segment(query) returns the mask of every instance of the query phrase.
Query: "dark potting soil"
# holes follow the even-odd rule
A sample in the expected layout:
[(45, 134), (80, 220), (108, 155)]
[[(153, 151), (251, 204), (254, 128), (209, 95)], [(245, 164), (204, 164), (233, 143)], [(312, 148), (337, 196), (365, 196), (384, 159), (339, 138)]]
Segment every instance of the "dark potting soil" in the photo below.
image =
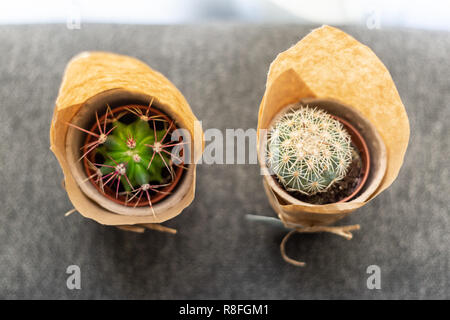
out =
[[(327, 191), (308, 196), (299, 192), (293, 191), (287, 191), (290, 195), (301, 201), (313, 204), (325, 204), (334, 203), (339, 201), (345, 198), (351, 194), (358, 186), (363, 176), (362, 165), (362, 160), (355, 147), (353, 147), (352, 158), (352, 162), (350, 166), (349, 170), (346, 176), (341, 180), (333, 184)], [(279, 182), (275, 175), (274, 178)]]

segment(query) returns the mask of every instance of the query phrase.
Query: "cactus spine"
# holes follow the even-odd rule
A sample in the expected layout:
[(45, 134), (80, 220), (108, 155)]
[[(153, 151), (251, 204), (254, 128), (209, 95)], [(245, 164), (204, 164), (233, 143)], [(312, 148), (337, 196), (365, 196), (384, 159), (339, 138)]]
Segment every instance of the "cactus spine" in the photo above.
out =
[(107, 138), (104, 144), (96, 150), (104, 156), (105, 160), (100, 169), (104, 177), (116, 169), (118, 165), (116, 163), (125, 165), (126, 175), (122, 175), (121, 182), (124, 189), (128, 191), (151, 182), (161, 184), (163, 180), (162, 172), (166, 164), (170, 163), (170, 157), (165, 154), (152, 158), (154, 149), (148, 146), (152, 145), (161, 140), (165, 132), (161, 130), (153, 132), (150, 128), (148, 122), (142, 120), (139, 118), (130, 124), (125, 124), (117, 120), (113, 122), (114, 130)]
[(297, 191), (307, 195), (313, 195), (319, 192), (325, 192), (331, 185), (345, 177), (352, 159), (352, 153), (351, 138), (341, 123), (322, 110), (303, 106), (298, 109), (289, 111), (281, 117), (269, 131), (268, 142), (266, 152), (267, 165), (277, 176), (281, 184), (289, 191)]
[[(159, 189), (170, 185), (174, 180), (175, 175), (173, 166), (182, 166), (183, 160), (177, 157), (171, 153), (173, 147), (185, 144), (189, 142), (170, 141), (169, 134), (170, 130), (175, 128), (173, 121), (168, 122), (157, 115), (150, 116), (152, 101), (144, 112), (136, 107), (126, 108), (127, 113), (134, 115), (136, 119), (130, 125), (118, 120), (108, 106), (104, 120), (100, 121), (97, 112), (95, 130), (90, 131), (71, 123), (69, 125), (93, 137), (94, 141), (84, 146), (87, 150), (80, 158), (86, 157), (90, 152), (96, 152), (102, 156), (103, 160), (98, 163), (93, 163), (87, 159), (89, 167), (95, 173), (86, 179), (94, 181), (105, 193), (104, 187), (108, 186), (115, 191), (115, 198), (119, 197), (120, 185), (127, 195), (127, 203), (135, 199), (135, 207), (143, 197), (152, 208), (150, 192), (164, 192)], [(157, 130), (156, 121), (164, 122), (163, 129)], [(171, 157), (175, 157), (180, 164), (173, 163)], [(170, 175), (171, 179), (167, 178), (167, 171)]]

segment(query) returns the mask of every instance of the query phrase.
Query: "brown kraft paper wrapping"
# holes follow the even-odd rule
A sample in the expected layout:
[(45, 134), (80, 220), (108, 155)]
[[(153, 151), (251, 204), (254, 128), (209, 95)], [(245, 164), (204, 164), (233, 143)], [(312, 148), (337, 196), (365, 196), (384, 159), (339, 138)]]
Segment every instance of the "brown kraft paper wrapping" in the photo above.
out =
[[(330, 99), (341, 102), (359, 111), (377, 130), (385, 145), (387, 157), (386, 171), (379, 186), (366, 201), (328, 204), (324, 205), (298, 204), (291, 204), (283, 202), (268, 185), (269, 176), (264, 176), (264, 186), (271, 205), (283, 222), (300, 227), (322, 226), (330, 224), (361, 207), (391, 185), (399, 173), (407, 147), (410, 133), (408, 117), (394, 83), (387, 69), (372, 50), (339, 29), (328, 26), (324, 26), (314, 30), (291, 48), (279, 54), (270, 66), (266, 84), (266, 89), (260, 106), (258, 118), (258, 133), (262, 129), (268, 129), (272, 119), (286, 106), (306, 98)], [(261, 153), (261, 148), (259, 139), (258, 148)]]
[[(62, 168), (65, 181), (65, 188), (70, 199), (76, 210), (85, 217), (92, 219), (102, 224), (118, 226), (123, 229), (141, 232), (146, 228), (170, 232), (174, 230), (156, 225), (177, 215), (193, 201), (195, 192), (195, 165), (201, 155), (203, 148), (203, 136), (201, 128), (189, 105), (181, 93), (168, 79), (139, 60), (126, 56), (103, 52), (83, 52), (72, 59), (67, 65), (56, 102), (50, 132), (50, 147), (57, 158)], [(140, 216), (130, 216), (117, 214), (109, 211), (100, 206), (85, 195), (77, 184), (70, 171), (66, 156), (66, 139), (68, 124), (87, 100), (99, 94), (115, 89), (120, 89), (144, 94), (152, 97), (170, 113), (177, 114), (182, 121), (182, 126), (189, 131), (191, 138), (191, 165), (194, 169), (185, 173), (194, 175), (188, 192), (180, 201), (176, 203), (161, 217), (156, 217), (152, 215)]]

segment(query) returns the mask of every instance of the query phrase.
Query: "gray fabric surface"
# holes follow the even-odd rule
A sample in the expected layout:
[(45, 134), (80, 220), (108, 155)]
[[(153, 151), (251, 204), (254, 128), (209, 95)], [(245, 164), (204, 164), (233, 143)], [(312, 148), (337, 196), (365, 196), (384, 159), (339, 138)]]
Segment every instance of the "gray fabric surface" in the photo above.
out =
[[(279, 244), (286, 231), (273, 226), (245, 221), (245, 214), (274, 215), (264, 194), (257, 165), (202, 165), (198, 167), (196, 199), (188, 209), (165, 225), (179, 229), (177, 236), (148, 231), (144, 234), (131, 233), (100, 225), (77, 214), (66, 218), (62, 215), (72, 207), (61, 185), (62, 172), (49, 147), (49, 126), (55, 100), (65, 65), (72, 56), (83, 50), (105, 50), (135, 56), (165, 74), (182, 91), (205, 128), (256, 128), (258, 109), (269, 65), (277, 53), (286, 49), (308, 33), (311, 28), (299, 26), (214, 25), (202, 26), (170, 26), (82, 25), (82, 30), (68, 30), (63, 25), (0, 26), (0, 155), (0, 199), (0, 298), (145, 298), (156, 299), (189, 298), (258, 298), (267, 299), (362, 298), (366, 299), (405, 298), (450, 298), (449, 279), (449, 156), (450, 90), (449, 33), (428, 31), (343, 28), (373, 49), (390, 70), (407, 110), (411, 125), (411, 139), (404, 165), (396, 182), (375, 200), (342, 222), (346, 224), (360, 223), (362, 227), (351, 242), (331, 234), (296, 235), (288, 246), (289, 254), (307, 262), (306, 268), (297, 268), (285, 263), (280, 256)], [(66, 286), (66, 267), (73, 264), (81, 266), (82, 290), (69, 291)], [(382, 290), (368, 290), (366, 268), (373, 264), (381, 266)]]

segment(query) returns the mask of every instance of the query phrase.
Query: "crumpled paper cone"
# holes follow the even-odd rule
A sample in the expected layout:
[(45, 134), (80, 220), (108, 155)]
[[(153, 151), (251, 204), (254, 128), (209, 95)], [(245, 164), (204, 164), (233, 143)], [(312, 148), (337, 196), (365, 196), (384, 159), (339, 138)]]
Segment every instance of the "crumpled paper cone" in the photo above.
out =
[[(174, 217), (179, 214), (193, 201), (195, 193), (195, 167), (203, 149), (203, 134), (199, 123), (187, 102), (181, 93), (168, 79), (139, 60), (126, 56), (103, 52), (83, 52), (72, 59), (67, 65), (56, 102), (50, 130), (50, 147), (61, 165), (64, 174), (65, 188), (70, 199), (76, 210), (83, 216), (94, 220), (102, 224), (118, 226), (123, 229), (132, 230), (141, 233), (144, 227), (173, 233), (176, 231), (163, 227), (155, 227), (156, 223), (162, 222)], [(117, 214), (106, 209), (99, 205), (84, 194), (75, 180), (69, 167), (66, 154), (66, 145), (72, 143), (66, 139), (68, 128), (67, 122), (71, 120), (89, 99), (109, 91), (118, 89), (143, 94), (153, 97), (159, 104), (164, 106), (169, 114), (176, 114), (181, 121), (182, 127), (188, 130), (191, 136), (191, 165), (194, 169), (184, 173), (192, 175), (192, 182), (186, 195), (179, 202), (175, 203), (165, 212), (161, 215), (129, 216)]]
[[(366, 201), (338, 203), (320, 205), (284, 203), (268, 186), (269, 176), (264, 176), (265, 189), (272, 206), (279, 216), (285, 221), (306, 226), (327, 225), (333, 223), (366, 204), (393, 183), (399, 173), (407, 147), (410, 133), (409, 122), (405, 109), (389, 72), (372, 50), (339, 29), (328, 26), (324, 26), (314, 30), (291, 48), (279, 54), (270, 66), (266, 84), (266, 89), (260, 106), (258, 118), (258, 132), (269, 127), (272, 119), (286, 106), (306, 98), (332, 99), (356, 109), (375, 127), (382, 139), (386, 148), (387, 156), (386, 171), (378, 187)], [(260, 154), (263, 147), (259, 138), (258, 153)], [(260, 166), (265, 167), (264, 163), (260, 160)]]

